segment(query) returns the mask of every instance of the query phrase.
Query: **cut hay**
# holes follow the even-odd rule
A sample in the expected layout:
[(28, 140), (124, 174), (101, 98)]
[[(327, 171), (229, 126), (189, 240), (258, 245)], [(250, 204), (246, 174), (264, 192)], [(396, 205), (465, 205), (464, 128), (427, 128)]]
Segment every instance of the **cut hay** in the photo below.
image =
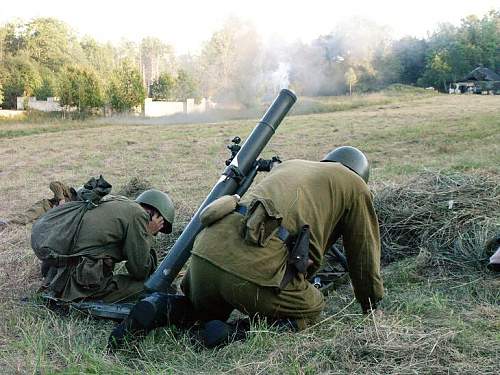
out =
[(380, 224), (382, 247), (382, 261), (386, 264), (409, 256), (420, 255), (419, 257), (438, 262), (447, 266), (480, 266), (487, 256), (484, 245), (487, 239), (500, 231), (500, 179), (496, 176), (476, 173), (468, 174), (449, 174), (425, 171), (402, 185), (389, 185), (378, 188), (375, 197), (375, 204)]
[(135, 199), (139, 195), (146, 190), (153, 188), (151, 182), (146, 179), (139, 177), (132, 177), (117, 193), (118, 195), (122, 195), (132, 199)]

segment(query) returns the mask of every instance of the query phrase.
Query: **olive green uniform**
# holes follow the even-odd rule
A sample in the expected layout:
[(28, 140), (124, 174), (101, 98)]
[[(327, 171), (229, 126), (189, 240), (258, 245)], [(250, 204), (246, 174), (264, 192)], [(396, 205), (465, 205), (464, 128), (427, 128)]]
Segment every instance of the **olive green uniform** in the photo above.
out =
[(54, 193), (54, 197), (50, 199), (43, 199), (36, 202), (28, 209), (25, 212), (14, 214), (7, 218), (7, 221), (14, 224), (25, 225), (36, 220), (49, 210), (58, 205), (61, 200), (66, 201), (71, 201), (76, 199), (76, 193), (68, 186), (58, 181), (52, 181), (49, 185), (50, 190)]
[[(151, 248), (153, 237), (148, 230), (149, 215), (139, 204), (123, 197), (106, 196), (97, 207), (86, 212), (82, 220), (74, 251), (75, 256), (65, 264), (59, 267), (54, 266), (50, 267), (44, 281), (44, 288), (55, 297), (70, 301), (88, 298), (114, 302), (134, 296), (142, 291), (144, 281), (156, 267), (156, 255)], [(122, 261), (126, 261), (125, 266), (129, 274), (113, 275), (115, 264)]]
[[(321, 266), (325, 252), (341, 235), (346, 252), (350, 276), (356, 298), (365, 310), (383, 297), (383, 286), (380, 274), (380, 244), (378, 223), (368, 186), (360, 177), (339, 163), (292, 160), (283, 163), (273, 169), (252, 192), (247, 194), (240, 203), (247, 206), (258, 200), (265, 209), (268, 218), (280, 218), (282, 226), (295, 236), (304, 224), (310, 225), (309, 257), (314, 262), (308, 269), (308, 277), (315, 273)], [(282, 241), (274, 234), (260, 245), (250, 243), (243, 238), (245, 227), (244, 215), (234, 212), (204, 229), (196, 238), (192, 252), (193, 256), (190, 268), (183, 282), (183, 289), (197, 309), (204, 311), (210, 319), (225, 319), (234, 308), (251, 315), (256, 313), (273, 318), (291, 318), (300, 320), (303, 327), (317, 318), (324, 306), (323, 295), (299, 273), (283, 290), (277, 292), (286, 270), (288, 250)]]

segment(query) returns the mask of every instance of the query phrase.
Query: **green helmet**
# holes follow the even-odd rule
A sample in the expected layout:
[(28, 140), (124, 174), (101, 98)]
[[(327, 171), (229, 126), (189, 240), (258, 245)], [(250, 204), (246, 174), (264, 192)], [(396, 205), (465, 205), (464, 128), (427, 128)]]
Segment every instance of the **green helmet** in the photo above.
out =
[(161, 231), (161, 232), (166, 233), (170, 233), (172, 230), (172, 226), (174, 219), (175, 213), (175, 209), (172, 201), (169, 196), (165, 193), (155, 189), (149, 189), (140, 194), (135, 200), (137, 203), (142, 204), (148, 205), (156, 209), (161, 215), (165, 219), (165, 224)]
[(366, 157), (363, 152), (358, 149), (354, 147), (348, 146), (343, 146), (335, 149), (329, 152), (321, 161), (324, 162), (338, 162), (342, 164), (353, 171), (357, 174), (367, 183), (369, 178), (369, 163)]

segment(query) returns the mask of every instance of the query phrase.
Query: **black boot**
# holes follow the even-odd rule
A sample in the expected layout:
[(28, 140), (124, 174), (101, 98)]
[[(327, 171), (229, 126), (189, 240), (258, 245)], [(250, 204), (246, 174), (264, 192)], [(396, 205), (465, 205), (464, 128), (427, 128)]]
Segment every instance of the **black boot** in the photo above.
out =
[(212, 348), (224, 346), (231, 342), (243, 340), (245, 339), (250, 328), (250, 323), (246, 320), (240, 320), (234, 323), (229, 324), (220, 320), (212, 320), (205, 323), (202, 330), (199, 333), (202, 344), (208, 348)]
[(299, 328), (296, 320), (290, 319), (278, 319), (270, 322), (271, 326), (272, 327), (276, 328), (279, 332), (295, 332), (299, 331)]

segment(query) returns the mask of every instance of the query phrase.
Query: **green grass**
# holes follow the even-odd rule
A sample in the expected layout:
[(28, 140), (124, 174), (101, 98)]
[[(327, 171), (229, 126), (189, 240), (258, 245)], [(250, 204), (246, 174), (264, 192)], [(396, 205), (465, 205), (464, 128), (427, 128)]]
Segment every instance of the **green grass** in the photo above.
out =
[[(345, 285), (329, 294), (321, 324), (298, 334), (280, 334), (262, 322), (256, 322), (248, 340), (232, 344), (219, 350), (204, 350), (190, 340), (188, 335), (173, 328), (158, 329), (143, 341), (121, 352), (110, 354), (104, 350), (112, 323), (92, 320), (74, 312), (62, 317), (40, 306), (20, 303), (20, 297), (33, 295), (40, 283), (38, 264), (30, 248), (30, 231), (29, 227), (8, 227), (0, 235), (0, 368), (1, 373), (124, 374), (190, 374), (194, 373), (279, 374), (370, 374), (497, 374), (500, 349), (499, 277), (484, 270), (484, 263), (476, 262), (468, 267), (449, 268), (439, 263), (425, 263), (417, 256), (408, 257), (384, 267), (383, 274), (387, 293), (381, 305), (383, 316), (361, 316), (349, 286)], [(244, 138), (254, 126), (255, 120), (226, 121), (215, 124), (126, 125), (92, 121), (72, 122), (53, 119), (39, 122), (0, 123), (0, 217), (26, 209), (33, 202), (49, 194), (48, 183), (57, 178), (77, 187), (93, 175), (102, 174), (117, 188), (135, 176), (143, 176), (156, 186), (169, 192), (176, 204), (177, 216), (174, 232), (176, 237), (219, 176), (228, 155), (225, 146), (235, 134)], [(426, 92), (398, 92), (409, 88), (393, 88), (391, 94), (378, 94), (365, 98), (342, 98), (341, 111), (326, 98), (317, 100), (326, 109), (320, 113), (290, 115), (280, 127), (264, 152), (264, 156), (279, 155), (284, 159), (299, 158), (317, 160), (335, 145), (349, 144), (363, 148), (373, 162), (372, 184), (377, 190), (384, 183), (398, 183), (426, 169), (468, 173), (478, 171), (498, 176), (500, 172), (500, 97), (432, 95)], [(475, 245), (445, 256), (462, 261)], [(159, 242), (158, 247), (167, 248), (175, 239), (170, 237)], [(362, 106), (351, 107), (350, 101), (366, 100)]]

